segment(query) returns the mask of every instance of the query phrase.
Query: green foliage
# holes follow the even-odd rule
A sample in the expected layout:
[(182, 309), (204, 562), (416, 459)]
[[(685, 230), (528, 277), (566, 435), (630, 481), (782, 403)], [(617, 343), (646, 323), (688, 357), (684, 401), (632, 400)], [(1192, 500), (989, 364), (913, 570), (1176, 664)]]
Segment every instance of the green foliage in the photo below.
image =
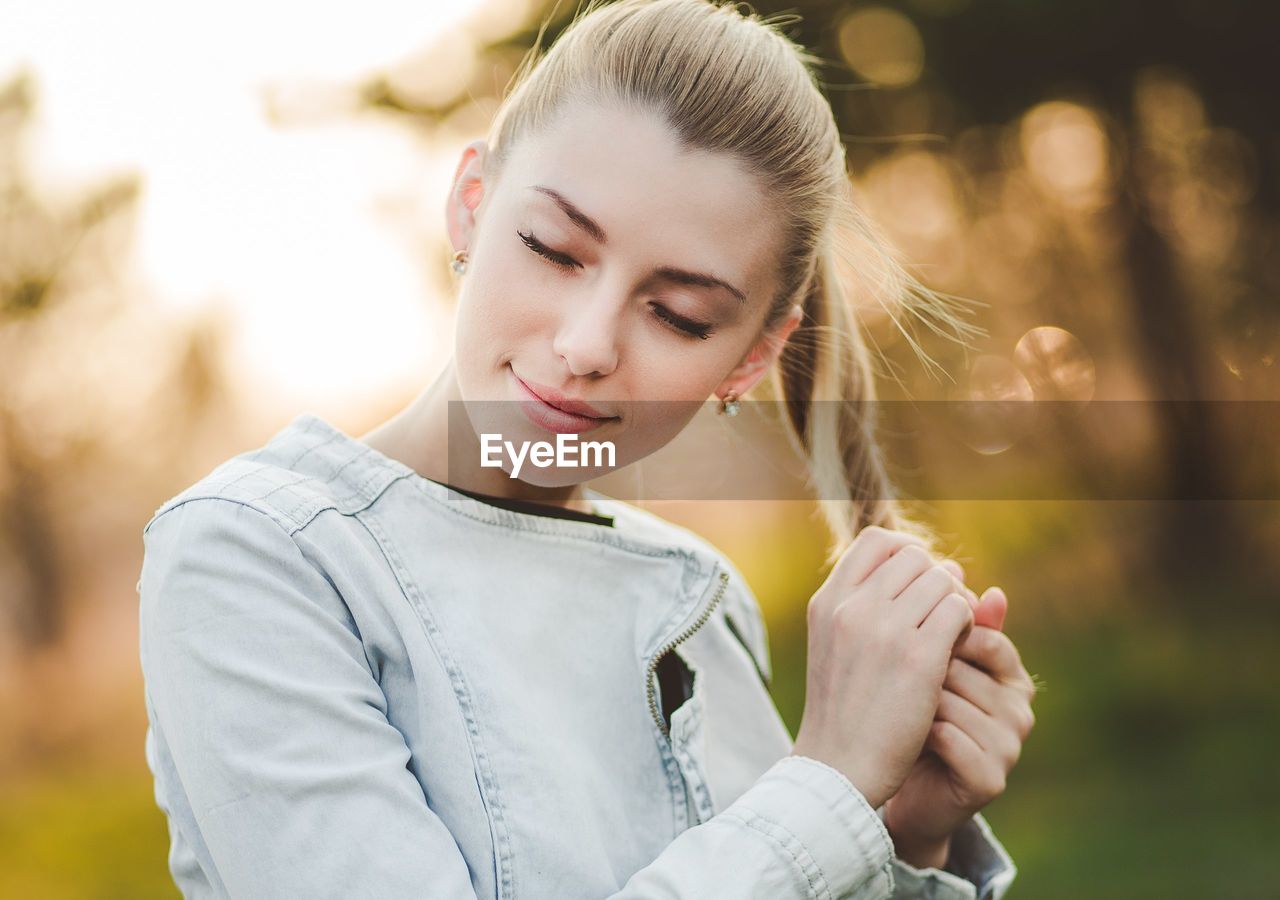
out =
[(131, 769), (125, 773), (98, 767), (73, 771), (54, 770), (28, 774), (22, 783), (3, 786), (4, 801), (0, 806), (0, 897), (93, 900), (136, 900), (179, 897), (167, 869), (168, 836), (164, 816), (154, 802), (150, 774)]

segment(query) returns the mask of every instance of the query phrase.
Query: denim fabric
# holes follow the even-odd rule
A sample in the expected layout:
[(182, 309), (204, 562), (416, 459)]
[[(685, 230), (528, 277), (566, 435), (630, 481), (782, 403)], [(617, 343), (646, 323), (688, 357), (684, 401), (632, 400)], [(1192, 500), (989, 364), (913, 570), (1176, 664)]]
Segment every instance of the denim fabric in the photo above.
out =
[[(755, 599), (737, 570), (705, 540), (641, 509), (588, 492), (615, 527), (501, 509), (431, 481), (310, 414), (300, 415), (262, 447), (232, 458), (159, 508), (143, 530), (145, 556), (140, 579), (140, 653), (148, 718), (145, 751), (171, 837), (169, 868), (185, 897), (290, 898), (853, 898), (1002, 896), (1016, 870), (979, 815), (962, 831), (947, 869), (918, 872), (896, 859), (881, 817), (843, 775), (820, 761), (789, 755), (791, 739), (762, 681), (770, 672), (766, 632)], [(664, 651), (677, 653), (692, 674), (692, 690), (676, 710), (661, 710), (653, 669)]]

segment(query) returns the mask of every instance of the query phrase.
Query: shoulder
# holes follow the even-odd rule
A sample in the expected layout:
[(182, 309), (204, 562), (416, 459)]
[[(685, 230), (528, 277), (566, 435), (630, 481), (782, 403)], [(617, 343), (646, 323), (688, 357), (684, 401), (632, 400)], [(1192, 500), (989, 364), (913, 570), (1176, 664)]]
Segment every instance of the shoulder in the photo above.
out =
[(237, 507), (258, 512), (291, 536), (305, 526), (323, 510), (331, 508), (350, 514), (366, 507), (392, 482), (404, 475), (379, 455), (312, 414), (300, 414), (262, 445), (230, 458), (192, 484), (162, 503), (143, 527), (144, 539), (161, 518), (195, 501), (222, 501), (200, 504), (203, 518), (213, 523), (221, 516), (237, 516)]
[[(144, 628), (178, 630), (215, 618), (309, 616), (318, 608), (345, 624), (350, 617), (329, 573), (326, 560), (336, 554), (349, 561), (364, 550), (354, 514), (372, 504), (388, 485), (404, 475), (383, 457), (314, 416), (302, 414), (260, 446), (232, 457), (160, 505), (142, 529), (143, 561), (137, 586)], [(337, 510), (352, 527), (325, 528), (322, 541), (314, 531), (298, 534), (324, 510)]]

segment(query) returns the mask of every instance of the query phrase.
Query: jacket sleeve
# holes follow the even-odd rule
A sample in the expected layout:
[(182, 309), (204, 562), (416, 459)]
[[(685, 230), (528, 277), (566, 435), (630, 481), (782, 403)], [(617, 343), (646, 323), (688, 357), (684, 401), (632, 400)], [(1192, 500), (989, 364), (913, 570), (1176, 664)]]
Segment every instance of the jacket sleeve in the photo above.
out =
[(264, 512), (222, 497), (186, 501), (160, 514), (144, 531), (145, 554), (140, 582), (140, 655), (152, 727), (163, 733), (169, 758), (207, 851), (204, 875), (220, 897), (473, 897), (468, 868), (450, 833), (428, 805), (420, 785), (408, 767), (410, 753), (401, 733), (388, 721), (385, 697), (368, 665), (357, 629), (338, 593), (301, 552), (289, 533)]
[[(918, 869), (895, 857), (893, 864), (894, 888), (891, 900), (913, 900), (918, 897), (933, 900), (1001, 900), (1016, 876), (1017, 868), (1010, 856), (995, 836), (985, 818), (979, 812), (953, 834), (950, 854), (943, 869)], [(883, 820), (884, 806), (877, 810)]]
[[(170, 764), (204, 844), (203, 874), (220, 896), (253, 897), (473, 898), (475, 894), (463, 854), (410, 771), (410, 752), (401, 733), (389, 722), (385, 697), (370, 668), (356, 624), (336, 588), (302, 553), (289, 532), (263, 511), (225, 498), (198, 498), (166, 510), (147, 525), (140, 593), (140, 655), (152, 725), (162, 731)], [(619, 900), (732, 897), (783, 900), (889, 897), (891, 889), (889, 832), (865, 799), (839, 772), (816, 760), (791, 755), (777, 762), (727, 809), (678, 836), (614, 895)]]
[[(932, 868), (918, 869), (897, 857), (887, 830), (884, 835), (890, 850), (889, 876), (890, 898), (897, 900), (1001, 900), (1017, 875), (1016, 865), (981, 814), (976, 814), (953, 835), (950, 854), (943, 869)], [(737, 599), (744, 619), (747, 623), (744, 641), (767, 685), (772, 668), (766, 624), (758, 602), (740, 573), (725, 559), (724, 564), (735, 572), (734, 582), (744, 587)], [(876, 809), (878, 820), (884, 822), (885, 806)], [(857, 792), (847, 780), (848, 790)]]

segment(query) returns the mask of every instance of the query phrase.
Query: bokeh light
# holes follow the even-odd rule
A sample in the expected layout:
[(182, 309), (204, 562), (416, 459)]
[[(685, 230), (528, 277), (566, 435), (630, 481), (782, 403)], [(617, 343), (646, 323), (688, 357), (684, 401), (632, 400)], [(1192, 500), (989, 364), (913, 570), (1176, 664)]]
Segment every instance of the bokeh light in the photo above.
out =
[(907, 16), (893, 9), (872, 6), (857, 9), (844, 18), (838, 28), (838, 40), (842, 55), (853, 71), (869, 81), (888, 86), (904, 86), (915, 82), (921, 75), (924, 65), (924, 46), (918, 29)]
[(1023, 116), (1021, 131), (1021, 144), (1028, 170), (1035, 182), (1064, 204), (1073, 207), (1098, 206), (1105, 198), (1105, 193), (1109, 187), (1108, 141), (1100, 120), (1094, 112), (1080, 105), (1063, 101), (1052, 101), (1034, 107)]
[(1031, 387), (1037, 400), (1089, 401), (1093, 396), (1096, 385), (1096, 373), (1093, 360), (1080, 340), (1070, 332), (1057, 326), (1038, 326), (1027, 331), (1018, 341), (1014, 350), (1013, 361)]

